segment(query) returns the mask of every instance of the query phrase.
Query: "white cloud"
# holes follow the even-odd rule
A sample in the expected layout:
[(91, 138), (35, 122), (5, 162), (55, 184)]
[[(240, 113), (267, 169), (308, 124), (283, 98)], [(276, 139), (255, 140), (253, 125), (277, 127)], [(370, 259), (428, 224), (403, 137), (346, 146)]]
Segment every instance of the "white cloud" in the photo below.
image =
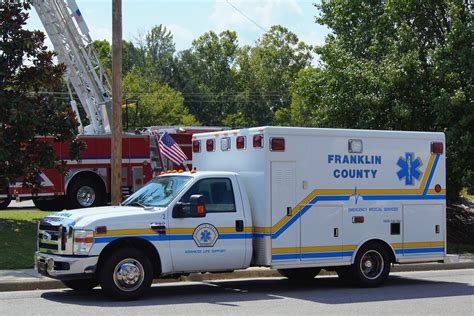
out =
[(90, 31), (90, 35), (93, 41), (94, 40), (101, 40), (105, 39), (110, 42), (112, 41), (112, 32), (111, 28), (106, 28), (96, 27), (93, 25), (91, 25), (89, 29)]
[[(302, 9), (296, 0), (263, 0), (259, 1), (239, 0), (216, 0), (213, 10), (209, 18), (212, 23), (214, 23), (214, 28), (218, 31), (227, 30), (256, 31), (260, 29), (255, 23), (267, 30), (273, 25), (280, 24), (282, 19), (289, 18), (293, 18), (304, 15)], [(233, 8), (228, 2), (229, 2), (238, 9)], [(256, 22), (251, 22), (248, 18)]]
[(174, 41), (176, 43), (176, 47), (177, 51), (178, 51), (189, 48), (191, 45), (196, 36), (195, 35), (192, 31), (180, 25), (174, 24), (166, 25), (166, 27), (170, 30), (173, 35)]

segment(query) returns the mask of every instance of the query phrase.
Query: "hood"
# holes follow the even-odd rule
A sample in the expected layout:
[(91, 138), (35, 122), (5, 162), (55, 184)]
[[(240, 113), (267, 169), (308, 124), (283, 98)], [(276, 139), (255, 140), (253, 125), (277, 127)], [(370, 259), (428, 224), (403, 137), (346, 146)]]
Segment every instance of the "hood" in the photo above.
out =
[(85, 209), (66, 210), (59, 212), (50, 214), (42, 220), (50, 223), (74, 226), (80, 228), (84, 228), (92, 223), (106, 221), (108, 220), (112, 222), (119, 219), (141, 216), (145, 216), (165, 210), (165, 208), (156, 208), (146, 209), (141, 207), (123, 206), (103, 206), (105, 207), (83, 208)]

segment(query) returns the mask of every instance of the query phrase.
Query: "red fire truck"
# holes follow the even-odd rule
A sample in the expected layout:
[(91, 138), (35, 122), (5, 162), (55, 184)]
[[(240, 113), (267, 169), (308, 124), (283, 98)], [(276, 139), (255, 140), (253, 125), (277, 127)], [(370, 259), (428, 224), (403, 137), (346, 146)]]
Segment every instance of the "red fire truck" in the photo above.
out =
[[(12, 199), (23, 200), (32, 198), (38, 208), (46, 210), (59, 210), (65, 208), (76, 208), (103, 205), (109, 201), (111, 164), (111, 140), (109, 118), (111, 110), (110, 83), (95, 51), (90, 33), (83, 16), (74, 0), (53, 0), (49, 1), (31, 0), (57, 54), (58, 61), (66, 65), (65, 79), (70, 93), (70, 104), (78, 119), (80, 139), (86, 143), (87, 149), (83, 151), (80, 161), (71, 160), (68, 156), (68, 143), (54, 143), (53, 138), (43, 137), (38, 138), (52, 143), (57, 159), (65, 161), (68, 171), (64, 176), (55, 170), (43, 170), (38, 180), (42, 185), (41, 191), (35, 194), (28, 188), (24, 188), (21, 179), (0, 193), (0, 209), (6, 208)], [(123, 134), (122, 179), (122, 192), (126, 195), (136, 190), (151, 179), (154, 172), (178, 168), (159, 154), (156, 139), (152, 136), (151, 129), (146, 129), (140, 133)], [(220, 129), (201, 127), (155, 127), (160, 132), (168, 131), (189, 158), (191, 158), (191, 135), (196, 132), (207, 132)], [(78, 110), (77, 99), (82, 107), (82, 111)]]
[[(7, 207), (11, 199), (22, 200), (33, 199), (35, 206), (42, 210), (61, 210), (65, 208), (78, 208), (98, 206), (107, 204), (110, 200), (111, 144), (111, 137), (109, 133), (104, 135), (82, 135), (78, 137), (88, 146), (81, 154), (81, 161), (71, 160), (68, 155), (68, 149), (69, 143), (54, 143), (52, 137), (40, 138), (51, 144), (55, 150), (58, 160), (65, 160), (67, 172), (64, 176), (56, 170), (50, 169), (43, 170), (39, 180), (42, 186), (40, 193), (34, 194), (30, 188), (23, 187), (21, 178), (14, 184), (10, 185), (7, 192), (0, 193), (0, 209)], [(143, 130), (136, 134), (124, 134), (122, 144), (123, 151), (122, 162), (122, 192), (125, 197), (139, 189), (153, 177), (153, 175), (165, 170), (192, 168), (192, 133), (216, 131), (224, 129), (219, 127), (188, 127), (166, 126), (155, 126)], [(189, 159), (179, 166), (160, 154), (156, 138), (150, 132), (152, 128), (161, 133), (167, 132), (178, 144)]]

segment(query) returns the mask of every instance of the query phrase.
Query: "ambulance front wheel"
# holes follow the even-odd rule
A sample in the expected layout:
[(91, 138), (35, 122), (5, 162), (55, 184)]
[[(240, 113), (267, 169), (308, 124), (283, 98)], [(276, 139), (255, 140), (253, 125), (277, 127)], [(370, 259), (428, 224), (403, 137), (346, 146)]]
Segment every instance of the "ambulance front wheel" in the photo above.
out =
[(317, 276), (320, 273), (321, 269), (319, 268), (294, 268), (292, 269), (280, 269), (278, 270), (281, 275), (288, 278), (289, 280), (294, 281), (301, 281), (310, 280)]
[(150, 288), (153, 278), (153, 267), (148, 257), (136, 248), (121, 248), (106, 258), (98, 273), (100, 284), (105, 293), (109, 296), (119, 300), (133, 300), (140, 297)]
[(363, 246), (357, 253), (354, 264), (347, 271), (341, 270), (342, 274), (337, 273), (344, 280), (345, 278), (349, 280), (353, 278), (353, 281), (358, 285), (362, 287), (376, 287), (385, 282), (388, 277), (390, 270), (390, 263), (389, 256), (385, 248), (381, 245), (377, 243), (374, 243)]

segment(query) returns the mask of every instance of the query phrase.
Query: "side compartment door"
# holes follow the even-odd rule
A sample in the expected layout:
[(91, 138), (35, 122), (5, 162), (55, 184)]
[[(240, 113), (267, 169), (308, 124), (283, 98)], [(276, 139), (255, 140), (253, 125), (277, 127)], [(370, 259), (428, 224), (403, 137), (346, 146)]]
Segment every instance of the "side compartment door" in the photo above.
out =
[(299, 215), (295, 213), (293, 209), (296, 205), (296, 162), (271, 162), (271, 205), (272, 227), (272, 261), (274, 264), (299, 261), (299, 240), (300, 232), (298, 218)]
[(301, 218), (301, 259), (305, 261), (312, 260), (323, 261), (330, 261), (341, 260), (344, 254), (343, 249), (342, 222), (343, 224), (343, 207), (339, 205), (313, 205)]
[[(403, 256), (441, 256), (445, 254), (444, 243), (444, 213), (443, 211), (444, 205), (440, 204), (420, 204), (416, 205), (403, 205)], [(397, 254), (401, 251), (397, 249)]]
[(179, 202), (188, 203), (191, 195), (204, 195), (206, 210), (206, 217), (194, 218), (174, 218), (170, 215), (168, 232), (174, 272), (210, 271), (229, 270), (243, 268), (246, 254), (246, 238), (251, 238), (251, 233), (247, 236), (245, 227), (246, 221), (238, 184), (235, 177), (217, 177), (198, 180), (181, 198)]

